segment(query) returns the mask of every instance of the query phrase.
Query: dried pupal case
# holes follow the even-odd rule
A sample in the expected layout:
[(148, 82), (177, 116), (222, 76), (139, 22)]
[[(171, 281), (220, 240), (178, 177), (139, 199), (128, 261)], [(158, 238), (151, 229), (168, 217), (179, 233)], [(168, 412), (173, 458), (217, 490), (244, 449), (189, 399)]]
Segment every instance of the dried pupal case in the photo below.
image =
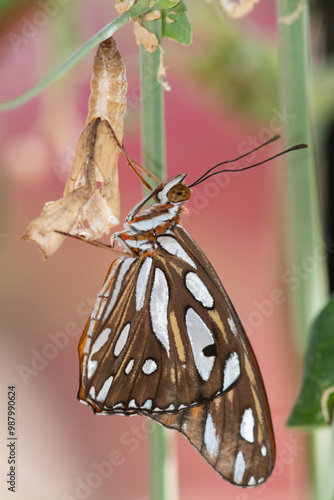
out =
[(30, 223), (23, 238), (35, 241), (39, 244), (45, 257), (50, 256), (59, 248), (65, 237), (55, 231), (79, 235), (91, 240), (98, 239), (104, 234), (109, 233), (111, 228), (119, 223), (120, 211), (120, 200), (118, 180), (118, 159), (121, 152), (114, 137), (122, 145), (127, 85), (125, 67), (114, 39), (110, 38), (101, 43), (95, 57), (91, 85), (91, 93), (88, 104), (89, 111), (86, 122), (86, 127), (79, 139), (71, 172), (65, 188), (63, 198), (46, 204), (40, 217)]

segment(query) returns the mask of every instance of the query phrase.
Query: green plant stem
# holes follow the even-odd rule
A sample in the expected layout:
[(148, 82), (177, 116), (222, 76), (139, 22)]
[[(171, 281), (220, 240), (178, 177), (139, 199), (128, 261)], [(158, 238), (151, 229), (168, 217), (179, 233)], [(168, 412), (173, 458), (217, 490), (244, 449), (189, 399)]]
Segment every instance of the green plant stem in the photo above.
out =
[[(165, 129), (163, 88), (158, 81), (158, 71), (160, 63), (160, 51), (159, 47), (154, 53), (149, 53), (141, 47), (140, 73), (141, 83), (141, 129), (142, 159), (144, 166), (162, 180), (165, 176)], [(176, 460), (171, 456), (172, 452), (174, 435), (161, 426), (152, 422), (150, 437), (149, 461), (150, 465), (150, 500), (173, 500), (177, 498), (177, 487), (175, 477)], [(160, 19), (147, 23), (143, 20), (143, 26), (156, 34), (161, 45), (161, 36), (162, 28)]]
[[(278, 6), (279, 23), (280, 79), (282, 112), (289, 117), (285, 127), (285, 134), (288, 145), (304, 142), (308, 143), (310, 149), (300, 151), (294, 155), (288, 155), (289, 207), (291, 267), (298, 276), (298, 289), (291, 294), (296, 334), (301, 349), (305, 349), (312, 320), (324, 305), (328, 296), (327, 273), (324, 260), (318, 257), (316, 249), (320, 242), (324, 240), (315, 164), (315, 156), (312, 123), (311, 71), (308, 3), (297, 0), (277, 0)], [(314, 498), (324, 500), (329, 498), (327, 489), (329, 468), (320, 457), (328, 456), (330, 442), (327, 438), (327, 451), (323, 447), (326, 440), (315, 434), (313, 438), (313, 455), (312, 459), (314, 483)], [(311, 272), (307, 270), (311, 262), (316, 263)], [(296, 13), (295, 18), (285, 17), (292, 13)]]
[(133, 7), (118, 17), (102, 29), (62, 63), (57, 68), (51, 72), (39, 83), (14, 99), (0, 103), (0, 111), (4, 111), (12, 109), (24, 104), (33, 98), (63, 76), (79, 63), (85, 56), (103, 41), (111, 36), (120, 28), (133, 19), (145, 13), (149, 12), (152, 8), (150, 5), (152, 0), (139, 0)]
[[(323, 233), (315, 161), (314, 139), (312, 125), (312, 100), (311, 85), (312, 81), (310, 64), (309, 27), (308, 7), (306, 2), (298, 18), (290, 26), (280, 22), (280, 77), (282, 109), (286, 111), (290, 117), (285, 127), (286, 142), (290, 145), (305, 141), (310, 147), (287, 157), (289, 186), (289, 217), (291, 225), (291, 238), (292, 262), (297, 265), (301, 265), (304, 271), (310, 258), (316, 257), (315, 248), (323, 238)], [(314, 272), (309, 272), (305, 278), (301, 277), (298, 289), (294, 296), (294, 305), (296, 330), (301, 344), (305, 348), (310, 322), (324, 305), (328, 296), (327, 272), (325, 262), (318, 259), (316, 268)], [(299, 0), (278, 0), (280, 18), (296, 10)]]
[[(165, 178), (165, 125), (163, 89), (157, 78), (160, 62), (160, 50), (158, 47), (154, 53), (148, 53), (141, 45), (141, 130), (142, 152), (142, 160), (146, 168), (162, 180)], [(149, 23), (148, 29), (156, 34), (159, 40), (159, 45), (161, 42), (161, 34), (162, 28), (160, 19)], [(145, 26), (145, 21), (142, 25)]]

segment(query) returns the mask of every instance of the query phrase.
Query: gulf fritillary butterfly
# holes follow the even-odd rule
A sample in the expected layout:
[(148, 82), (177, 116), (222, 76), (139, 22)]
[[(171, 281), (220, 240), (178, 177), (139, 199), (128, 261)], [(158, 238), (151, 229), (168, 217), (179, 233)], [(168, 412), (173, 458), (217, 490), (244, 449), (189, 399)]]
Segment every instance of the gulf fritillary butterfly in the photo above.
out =
[[(179, 175), (152, 190), (127, 216), (124, 230), (115, 234), (113, 238), (125, 248), (125, 254), (112, 263), (93, 311), (86, 325), (79, 344), (80, 378), (79, 400), (89, 405), (94, 412), (104, 414), (145, 415), (165, 426), (180, 431), (223, 478), (237, 486), (250, 487), (263, 483), (272, 472), (275, 460), (275, 443), (269, 407), (260, 371), (254, 354), (238, 316), (215, 271), (205, 255), (180, 224), (180, 217), (184, 204), (191, 196), (190, 189), (214, 174), (211, 169), (190, 186), (184, 185), (185, 174)], [(158, 202), (154, 205), (143, 208), (151, 197)], [(299, 145), (287, 151), (307, 146)]]

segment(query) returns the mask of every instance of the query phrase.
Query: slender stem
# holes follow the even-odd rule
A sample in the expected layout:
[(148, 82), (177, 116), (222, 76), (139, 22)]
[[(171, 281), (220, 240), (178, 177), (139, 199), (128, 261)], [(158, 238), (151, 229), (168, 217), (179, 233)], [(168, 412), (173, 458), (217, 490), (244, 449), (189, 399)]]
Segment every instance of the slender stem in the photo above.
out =
[[(142, 149), (142, 159), (144, 166), (162, 180), (165, 178), (165, 126), (163, 90), (161, 85), (158, 81), (158, 72), (160, 64), (160, 47), (153, 53), (148, 53), (141, 45), (141, 127)], [(161, 34), (162, 28), (160, 19), (148, 23), (148, 29), (156, 34), (161, 45)], [(145, 20), (142, 25), (145, 27)]]
[[(300, 151), (296, 154), (287, 157), (288, 167), (289, 193), (290, 246), (292, 267), (298, 274), (298, 288), (291, 297), (293, 307), (295, 328), (300, 347), (304, 349), (307, 342), (311, 322), (326, 302), (328, 294), (328, 286), (325, 262), (317, 256), (316, 249), (324, 240), (315, 163), (314, 141), (312, 123), (311, 67), (310, 56), (309, 14), (308, 0), (277, 0), (279, 20), (280, 77), (282, 114), (286, 117), (285, 135), (289, 145), (301, 142), (308, 143), (309, 149)], [(329, 456), (330, 439), (316, 433), (313, 436), (312, 474), (314, 479), (314, 498), (323, 500), (329, 498), (327, 490), (328, 478), (333, 462), (325, 464), (320, 458)], [(307, 267), (310, 262), (317, 264), (311, 271)]]
[(110, 23), (102, 29), (62, 63), (57, 68), (51, 72), (39, 83), (14, 99), (0, 103), (0, 111), (4, 111), (9, 110), (24, 104), (35, 97), (53, 83), (62, 77), (74, 67), (91, 51), (103, 41), (111, 36), (120, 28), (126, 24), (130, 20), (150, 11), (151, 0), (139, 0), (133, 7)]
[[(158, 71), (160, 63), (160, 51), (159, 47), (154, 53), (148, 53), (141, 47), (141, 127), (142, 159), (144, 166), (162, 180), (165, 176), (165, 126), (163, 89), (158, 80)], [(150, 500), (171, 500), (177, 499), (176, 461), (173, 451), (174, 434), (156, 423), (152, 423), (150, 438)], [(143, 20), (143, 26), (156, 34), (161, 45), (161, 19), (147, 23)]]
[[(290, 198), (289, 199), (290, 207), (289, 216), (291, 224), (292, 260), (296, 265), (307, 264), (307, 259), (314, 256), (315, 247), (323, 237), (323, 232), (315, 162), (315, 153), (312, 123), (312, 107), (310, 54), (309, 39), (309, 25), (308, 6), (306, 1), (296, 20), (289, 24), (280, 23), (280, 76), (282, 112), (286, 113), (285, 137), (289, 145), (305, 141), (310, 147), (287, 157)], [(326, 302), (328, 292), (327, 273), (324, 261), (319, 261), (314, 272), (308, 273), (307, 279), (301, 278), (299, 288), (294, 295), (295, 301), (294, 305), (296, 329), (300, 342), (304, 348), (307, 338), (307, 334), (311, 320)], [(296, 10), (300, 0), (278, 0), (279, 12), (280, 19)]]

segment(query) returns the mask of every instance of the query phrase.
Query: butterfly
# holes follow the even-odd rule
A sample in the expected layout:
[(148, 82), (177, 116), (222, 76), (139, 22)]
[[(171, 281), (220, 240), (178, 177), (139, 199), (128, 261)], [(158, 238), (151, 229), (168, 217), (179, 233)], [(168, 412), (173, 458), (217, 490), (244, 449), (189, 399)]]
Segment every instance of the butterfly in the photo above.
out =
[[(167, 427), (181, 432), (220, 475), (234, 485), (245, 487), (257, 486), (264, 482), (272, 472), (275, 461), (275, 442), (269, 407), (261, 374), (252, 348), (235, 310), (211, 263), (179, 222), (184, 204), (190, 197), (192, 188), (213, 174), (210, 170), (190, 186), (185, 185), (185, 174), (178, 175), (164, 184), (160, 184), (132, 209), (126, 218), (124, 230), (115, 234), (113, 239), (126, 249), (124, 254), (112, 263), (79, 343), (80, 377), (79, 400), (89, 405), (95, 413), (105, 414), (144, 415)], [(157, 202), (153, 205), (145, 206), (152, 197)], [(301, 145), (290, 149), (300, 149)]]

